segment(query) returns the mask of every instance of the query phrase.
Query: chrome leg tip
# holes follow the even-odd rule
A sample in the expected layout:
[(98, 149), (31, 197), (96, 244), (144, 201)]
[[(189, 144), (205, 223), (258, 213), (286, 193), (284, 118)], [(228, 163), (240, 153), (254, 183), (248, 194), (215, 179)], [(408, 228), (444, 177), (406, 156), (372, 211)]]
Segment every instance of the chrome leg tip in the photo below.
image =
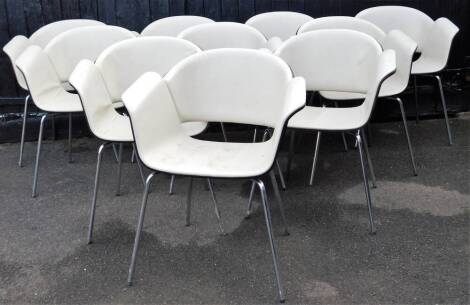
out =
[(280, 298), (279, 302), (282, 304), (284, 304), (286, 301), (285, 297), (281, 297), (283, 298)]
[(377, 235), (377, 232), (375, 228), (369, 232), (369, 235), (373, 236)]
[(128, 281), (127, 284), (130, 288), (131, 287), (133, 286), (133, 282), (132, 281)]
[(247, 213), (244, 218), (246, 220), (252, 219), (251, 218), (251, 213)]
[(289, 231), (286, 229), (283, 233), (284, 236), (290, 236), (291, 235)]

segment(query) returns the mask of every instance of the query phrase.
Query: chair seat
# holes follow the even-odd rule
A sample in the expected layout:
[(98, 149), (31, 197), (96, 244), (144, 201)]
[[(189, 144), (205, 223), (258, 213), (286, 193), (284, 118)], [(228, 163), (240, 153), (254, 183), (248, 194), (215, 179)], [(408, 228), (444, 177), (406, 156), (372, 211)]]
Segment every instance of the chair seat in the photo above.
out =
[(420, 57), (418, 60), (413, 63), (412, 68), (411, 74), (415, 75), (416, 74), (430, 74), (439, 72), (444, 68), (442, 62), (438, 61), (431, 57)]
[(102, 118), (97, 125), (94, 133), (98, 136), (103, 140), (113, 142), (134, 142), (134, 137), (132, 131), (129, 117), (121, 115), (111, 114), (113, 115), (107, 115), (107, 118)]
[[(394, 77), (392, 76), (383, 83), (380, 90), (379, 97), (390, 97), (398, 95), (403, 92), (406, 88), (402, 85), (400, 81), (396, 81)], [(340, 101), (349, 100), (364, 100), (366, 96), (365, 94), (352, 92), (347, 92), (325, 91), (321, 91), (320, 94), (323, 97), (330, 100), (336, 100)]]
[(41, 103), (35, 103), (40, 109), (47, 112), (58, 113), (83, 112), (83, 110), (79, 95), (65, 91), (61, 88), (53, 88), (53, 89), (42, 92), (40, 97)]
[(187, 136), (176, 136), (148, 151), (142, 158), (143, 163), (154, 170), (180, 175), (222, 178), (244, 178), (255, 177), (265, 173), (269, 170), (272, 165), (275, 156), (274, 153), (272, 140), (259, 143), (214, 142), (195, 139)]
[(367, 122), (367, 117), (365, 107), (361, 106), (349, 108), (338, 108), (316, 107), (307, 106), (294, 115), (288, 122), (288, 127), (290, 128), (329, 131), (338, 131), (355, 130), (360, 128)]

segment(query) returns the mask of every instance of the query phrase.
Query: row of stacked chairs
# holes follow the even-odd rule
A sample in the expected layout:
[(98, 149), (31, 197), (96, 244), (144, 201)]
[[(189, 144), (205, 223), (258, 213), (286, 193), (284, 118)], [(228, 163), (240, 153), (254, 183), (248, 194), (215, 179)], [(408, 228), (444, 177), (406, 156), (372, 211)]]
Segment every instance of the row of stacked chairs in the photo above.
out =
[[(413, 174), (417, 176), (417, 167), (407, 126), (406, 115), (400, 95), (407, 87), (412, 75), (414, 80), (416, 109), (419, 118), (416, 78), (420, 76), (434, 77), (439, 85), (449, 142), (452, 138), (440, 73), (446, 67), (452, 42), (459, 29), (445, 17), (435, 21), (421, 12), (407, 7), (385, 6), (367, 9), (354, 17), (337, 16), (314, 19), (301, 13), (287, 12), (264, 13), (250, 18), (246, 23), (218, 22), (200, 16), (180, 16), (164, 18), (152, 23), (140, 33), (90, 20), (64, 20), (44, 26), (29, 37), (15, 36), (4, 48), (12, 63), (19, 86), (28, 92), (25, 103), (19, 161), (22, 165), (28, 103), (32, 101), (44, 114), (41, 119), (33, 178), (33, 197), (37, 196), (38, 175), (45, 120), (50, 116), (59, 113), (69, 113), (68, 161), (72, 161), (72, 114), (84, 112), (91, 132), (104, 143), (99, 147), (87, 242), (92, 242), (102, 156), (106, 147), (114, 147), (118, 165), (118, 186), (115, 194), (120, 194), (123, 145), (132, 145), (140, 174), (145, 188), (127, 283), (132, 284), (137, 254), (150, 184), (156, 173), (163, 172), (172, 175), (171, 193), (175, 176), (190, 176), (185, 224), (190, 225), (192, 180), (197, 177), (205, 179), (212, 197), (219, 227), (224, 232), (211, 178), (252, 179), (247, 215), (251, 213), (253, 196), (257, 186), (261, 194), (280, 301), (285, 299), (272, 231), (270, 210), (263, 178), (267, 174), (274, 188), (286, 235), (288, 230), (284, 209), (276, 175), (280, 178), (282, 189), (286, 188), (284, 173), (290, 171), (293, 156), (295, 130), (311, 130), (317, 133), (309, 184), (313, 184), (322, 132), (337, 132), (342, 134), (346, 151), (348, 147), (346, 136), (351, 135), (359, 153), (369, 218), (369, 232), (375, 234), (369, 178), (376, 187), (375, 176), (364, 130), (370, 119), (377, 99), (398, 102), (403, 121)], [(230, 142), (223, 122), (254, 125), (253, 143)], [(219, 122), (225, 142), (202, 141), (194, 137), (205, 131), (209, 122)], [(290, 144), (287, 168), (284, 172), (277, 159), (278, 146), (286, 130), (290, 132)], [(321, 97), (322, 107), (306, 105), (306, 91), (316, 92)], [(350, 107), (345, 101), (364, 100), (359, 106)], [(256, 134), (260, 129), (263, 135), (260, 142)], [(333, 100), (335, 107), (325, 107)], [(414, 61), (417, 52), (421, 55)]]

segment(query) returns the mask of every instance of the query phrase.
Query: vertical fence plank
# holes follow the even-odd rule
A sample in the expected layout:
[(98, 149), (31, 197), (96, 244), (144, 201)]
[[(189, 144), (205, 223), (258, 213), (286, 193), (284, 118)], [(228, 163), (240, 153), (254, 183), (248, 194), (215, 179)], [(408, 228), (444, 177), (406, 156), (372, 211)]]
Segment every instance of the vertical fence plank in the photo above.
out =
[(183, 0), (169, 0), (170, 6), (170, 15), (184, 15), (185, 13), (185, 1)]
[(205, 16), (212, 19), (216, 21), (220, 21), (221, 19), (221, 12), (220, 1), (218, 0), (204, 0)]
[[(303, 13), (305, 12), (305, 0), (294, 0), (289, 0), (289, 10), (292, 11)], [(306, 0), (306, 1), (310, 1), (308, 0)]]
[(272, 0), (272, 10), (277, 11), (285, 11), (289, 10), (289, 4), (288, 0)]
[(256, 0), (255, 5), (255, 13), (257, 14), (265, 12), (268, 12), (272, 10), (272, 1), (270, 0)]
[(149, 23), (150, 17), (150, 11), (149, 4), (148, 0), (136, 0), (132, 1), (124, 0), (116, 0), (116, 11), (117, 25), (125, 27), (131, 30), (140, 32)]
[(239, 19), (238, 1), (236, 0), (223, 0), (221, 1), (221, 5), (222, 19), (225, 21), (238, 21)]
[(42, 9), (43, 17), (46, 25), (47, 24), (56, 21), (60, 20), (62, 19), (61, 10), (61, 5), (60, 0), (42, 0)]
[(98, 0), (98, 19), (103, 22), (107, 24), (114, 25), (116, 24), (116, 13), (115, 0)]
[(30, 35), (45, 24), (42, 12), (42, 9), (41, 0), (29, 0), (25, 2), (24, 3), (24, 8), (26, 19), (28, 31), (28, 35)]
[(100, 0), (80, 0), (79, 6), (81, 18), (86, 19), (98, 19), (98, 8), (97, 1), (102, 1)]
[(254, 15), (255, 15), (255, 0), (239, 0), (239, 17), (241, 22), (247, 22), (245, 21)]
[(67, 19), (76, 19), (80, 18), (80, 0), (63, 0), (61, 1), (62, 11), (62, 18)]
[(151, 18), (152, 21), (169, 16), (170, 14), (169, 1), (167, 0), (150, 0), (150, 4)]
[(187, 14), (190, 15), (203, 16), (204, 14), (204, 1), (202, 0), (191, 0), (187, 2)]

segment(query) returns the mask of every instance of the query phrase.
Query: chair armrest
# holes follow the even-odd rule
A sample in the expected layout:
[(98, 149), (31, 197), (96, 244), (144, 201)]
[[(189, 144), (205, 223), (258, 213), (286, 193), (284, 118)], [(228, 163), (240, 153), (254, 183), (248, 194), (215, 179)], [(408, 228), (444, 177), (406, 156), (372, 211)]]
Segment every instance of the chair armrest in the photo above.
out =
[(16, 61), (19, 57), (31, 44), (27, 37), (19, 35), (14, 37), (3, 47), (3, 51), (6, 53), (10, 60), (15, 73), (16, 78), (18, 83), (22, 88), (26, 90), (27, 86), (21, 71), (19, 71), (15, 64)]
[(274, 53), (283, 43), (283, 41), (278, 37), (273, 37), (268, 40), (266, 45), (269, 50)]

